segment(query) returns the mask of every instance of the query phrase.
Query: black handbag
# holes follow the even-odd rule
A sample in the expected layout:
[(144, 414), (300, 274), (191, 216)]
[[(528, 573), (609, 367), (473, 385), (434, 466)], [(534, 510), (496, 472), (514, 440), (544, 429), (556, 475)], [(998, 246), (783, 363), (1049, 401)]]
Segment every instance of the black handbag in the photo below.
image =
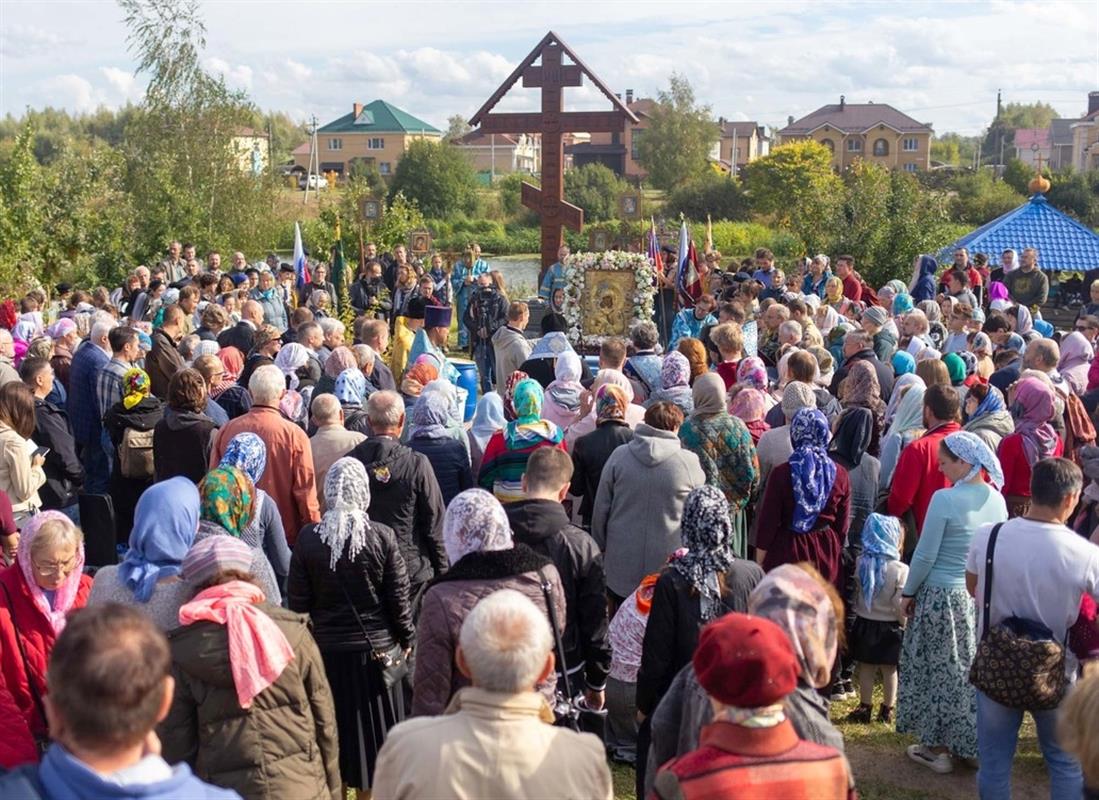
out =
[[(378, 668), (380, 676), (386, 689), (391, 690), (405, 679), (409, 673), (408, 659), (401, 644), (397, 643), (384, 650), (372, 649), (371, 656)], [(370, 637), (365, 625), (344, 584), (336, 573), (337, 581), (366, 641), (371, 642)]]
[(1052, 632), (1040, 623), (1015, 617), (1008, 618), (996, 626), (989, 626), (995, 545), (1001, 523), (992, 528), (986, 550), (985, 564), (986, 568), (982, 610), (983, 628), (969, 676), (970, 683), (995, 702), (1016, 710), (1037, 711), (1054, 709), (1059, 705), (1067, 689), (1065, 666), (1065, 647), (1052, 638)]

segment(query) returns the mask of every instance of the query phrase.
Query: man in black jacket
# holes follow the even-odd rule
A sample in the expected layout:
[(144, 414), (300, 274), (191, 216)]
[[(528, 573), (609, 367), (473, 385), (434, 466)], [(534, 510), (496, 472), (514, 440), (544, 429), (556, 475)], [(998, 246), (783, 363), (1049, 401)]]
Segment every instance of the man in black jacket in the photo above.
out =
[(38, 491), (45, 510), (60, 510), (72, 519), (78, 516), (78, 492), (84, 481), (84, 472), (81, 461), (77, 456), (74, 438), (66, 412), (45, 400), (53, 388), (54, 371), (48, 360), (40, 357), (30, 357), (23, 361), (20, 368), (20, 377), (31, 390), (35, 398), (35, 429), (32, 440), (39, 446), (49, 448), (43, 467), (47, 481)]
[(366, 315), (377, 318), (387, 318), (392, 307), (391, 296), (391, 291), (386, 285), (382, 277), (382, 265), (375, 261), (367, 263), (358, 280), (353, 283), (350, 292), (350, 302), (357, 315)]
[(219, 347), (235, 347), (241, 352), (242, 356), (247, 357), (253, 348), (255, 333), (263, 324), (263, 310), (261, 305), (254, 300), (247, 300), (241, 306), (241, 320), (235, 325), (224, 329), (218, 334), (217, 341)]
[(370, 518), (388, 526), (395, 532), (408, 575), (413, 606), (418, 607), (419, 596), (429, 581), (445, 572), (448, 566), (442, 533), (445, 508), (441, 492), (429, 459), (399, 442), (405, 419), (403, 398), (395, 392), (382, 390), (372, 394), (367, 403), (367, 415), (373, 435), (348, 454), (364, 463), (370, 481), (371, 499), (369, 510)]
[(891, 365), (884, 364), (877, 357), (873, 349), (873, 338), (863, 330), (855, 330), (847, 333), (844, 338), (843, 345), (844, 363), (836, 371), (829, 389), (832, 396), (839, 397), (839, 383), (846, 377), (851, 365), (857, 361), (864, 360), (868, 361), (875, 371), (879, 380), (881, 398), (884, 402), (888, 402), (894, 383), (894, 372)]
[(497, 330), (507, 324), (508, 301), (497, 289), (489, 273), (482, 273), (477, 280), (477, 288), (468, 303), (462, 323), (469, 332), (472, 349), (472, 355), (478, 367), (482, 394), (492, 391), (496, 381), (495, 370), (495, 355), (492, 339)]
[(579, 677), (583, 672), (583, 689), (588, 706), (597, 710), (603, 708), (605, 685), (611, 662), (611, 651), (608, 639), (608, 622), (605, 579), (601, 554), (593, 539), (585, 532), (571, 525), (561, 502), (569, 491), (573, 464), (568, 454), (557, 448), (540, 448), (530, 455), (522, 485), (528, 499), (504, 505), (515, 540), (551, 559), (559, 572), (566, 600), (566, 616), (562, 637), (571, 689), (574, 695), (581, 687)]
[(387, 350), (389, 339), (389, 331), (387, 323), (383, 320), (361, 318), (356, 320), (357, 342), (368, 345), (374, 350), (375, 354), (372, 370), (367, 377), (368, 383), (372, 385), (375, 390), (385, 390), (396, 391), (397, 385), (393, 374), (383, 357), (383, 353)]

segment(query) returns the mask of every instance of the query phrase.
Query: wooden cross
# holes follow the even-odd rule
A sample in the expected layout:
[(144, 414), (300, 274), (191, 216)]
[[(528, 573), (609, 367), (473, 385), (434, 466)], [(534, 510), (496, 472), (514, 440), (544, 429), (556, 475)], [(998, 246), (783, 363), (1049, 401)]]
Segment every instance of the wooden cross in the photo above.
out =
[(1048, 159), (1043, 158), (1042, 154), (1039, 152), (1036, 157), (1037, 167), (1037, 174), (1040, 176), (1042, 173), (1042, 169), (1043, 161), (1048, 161)]
[[(546, 271), (557, 259), (557, 254), (563, 242), (564, 226), (579, 232), (583, 224), (583, 211), (563, 199), (563, 172), (564, 168), (563, 135), (567, 132), (622, 132), (627, 121), (637, 123), (638, 119), (621, 100), (602, 83), (555, 33), (550, 31), (469, 121), (484, 134), (540, 133), (542, 156), (541, 189), (523, 181), (521, 195), (523, 205), (539, 213), (541, 221), (541, 259), (540, 282)], [(613, 104), (613, 110), (598, 112), (564, 112), (563, 88), (581, 86), (585, 74)], [(491, 111), (520, 78), (526, 88), (541, 88), (541, 111), (533, 113), (499, 113)], [(573, 63), (562, 63), (565, 54)], [(541, 56), (540, 65), (533, 64)]]

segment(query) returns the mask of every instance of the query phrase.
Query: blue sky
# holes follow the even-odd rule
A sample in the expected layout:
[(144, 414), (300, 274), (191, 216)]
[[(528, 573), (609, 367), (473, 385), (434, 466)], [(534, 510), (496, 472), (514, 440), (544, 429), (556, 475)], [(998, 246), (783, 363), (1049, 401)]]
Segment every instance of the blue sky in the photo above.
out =
[[(314, 113), (322, 123), (348, 112), (353, 102), (383, 98), (442, 128), (451, 114), (471, 115), (548, 29), (555, 29), (610, 87), (645, 97), (663, 86), (672, 70), (683, 73), (715, 115), (779, 126), (845, 94), (848, 102), (886, 102), (943, 131), (978, 133), (993, 117), (996, 89), (1003, 89), (1005, 102), (1051, 102), (1062, 116), (1077, 116), (1086, 108), (1088, 91), (1099, 90), (1099, 2), (763, 2), (416, 2), (208, 0), (202, 4), (207, 26), (206, 66), (250, 94), (259, 107), (284, 110), (302, 120)], [(25, 107), (58, 106), (80, 112), (141, 99), (144, 82), (128, 53), (121, 11), (109, 0), (0, 0), (0, 113), (21, 113)], [(605, 103), (590, 86), (565, 92), (570, 108), (594, 108)], [(535, 107), (536, 90), (518, 90), (499, 108), (518, 109)]]

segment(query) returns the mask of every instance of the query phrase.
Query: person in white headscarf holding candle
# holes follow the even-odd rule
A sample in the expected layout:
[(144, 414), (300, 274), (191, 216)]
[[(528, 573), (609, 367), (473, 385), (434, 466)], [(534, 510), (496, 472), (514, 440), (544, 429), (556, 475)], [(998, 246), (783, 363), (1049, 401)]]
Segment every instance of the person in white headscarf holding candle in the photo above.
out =
[[(559, 574), (551, 561), (524, 545), (514, 542), (505, 511), (498, 500), (482, 489), (469, 489), (457, 495), (447, 508), (443, 529), (444, 546), (451, 565), (447, 572), (433, 580), (424, 594), (418, 624), (412, 712), (415, 716), (443, 714), (453, 694), (469, 683), (455, 660), (455, 648), (462, 622), (479, 600), (500, 589), (514, 589), (527, 597), (550, 618), (546, 597), (552, 598), (557, 623), (563, 626), (565, 618), (565, 599)], [(552, 675), (536, 687), (552, 707), (556, 680)]]
[(389, 686), (382, 672), (387, 658), (406, 658), (415, 638), (408, 578), (394, 530), (369, 518), (370, 484), (363, 464), (355, 458), (343, 457), (330, 466), (323, 486), (327, 510), (319, 523), (307, 525), (297, 539), (290, 565), (288, 599), (290, 610), (310, 615), (335, 702), (340, 748), (339, 766), (343, 785), (364, 789), (372, 784), (376, 756), (389, 729), (407, 716), (400, 680)]

